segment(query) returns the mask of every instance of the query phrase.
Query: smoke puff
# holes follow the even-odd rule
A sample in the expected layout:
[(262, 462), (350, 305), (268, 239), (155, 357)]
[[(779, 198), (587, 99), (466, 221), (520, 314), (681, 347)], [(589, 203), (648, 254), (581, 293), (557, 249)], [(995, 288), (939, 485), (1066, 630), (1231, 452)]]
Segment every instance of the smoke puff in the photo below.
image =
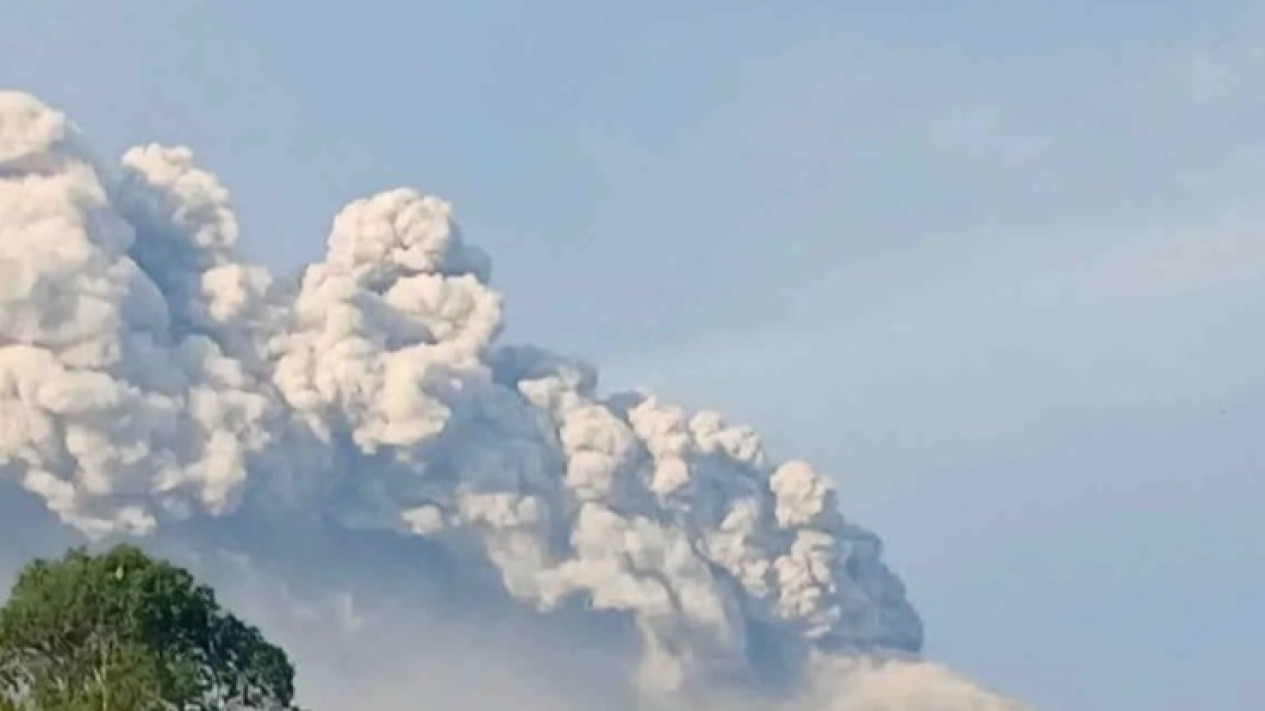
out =
[(922, 626), (899, 581), (882, 563), (880, 540), (842, 517), (829, 482), (805, 462), (769, 462), (757, 434), (709, 412), (691, 414), (642, 393), (599, 394), (593, 368), (535, 347), (501, 345), (501, 296), (490, 286), (491, 261), (465, 240), (446, 201), (401, 188), (352, 202), (334, 217), (325, 257), (288, 282), (242, 262), (234, 248), (240, 232), (225, 189), (183, 149), (149, 145), (128, 150), (119, 166), (102, 167), (66, 118), (28, 95), (0, 92), (0, 477), (33, 492), (63, 523), (92, 538), (189, 530), (222, 522), (310, 520), (344, 533), (418, 542), (459, 562), (462, 576), (485, 581), (524, 608), (551, 614), (576, 608), (618, 615), (640, 634), (637, 686), (648, 694), (669, 695), (756, 679), (771, 668), (793, 686), (832, 659), (912, 657), (921, 648)]

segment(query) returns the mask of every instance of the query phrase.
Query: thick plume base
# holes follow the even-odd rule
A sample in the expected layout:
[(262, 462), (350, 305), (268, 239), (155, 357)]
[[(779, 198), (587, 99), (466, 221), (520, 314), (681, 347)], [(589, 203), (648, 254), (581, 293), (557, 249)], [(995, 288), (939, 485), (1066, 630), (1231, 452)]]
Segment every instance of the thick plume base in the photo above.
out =
[[(136, 536), (230, 586), (228, 593), (308, 651), (307, 669), (346, 669), (389, 685), (376, 658), (407, 681), (419, 656), (452, 658), (454, 637), (469, 645), (485, 631), (488, 660), (533, 659), (573, 682), (569, 698), (656, 704), (750, 693), (780, 705), (816, 686), (827, 659), (909, 657), (920, 649), (923, 630), (899, 580), (883, 565), (880, 539), (843, 518), (829, 482), (804, 462), (769, 462), (755, 433), (708, 412), (690, 414), (641, 393), (602, 396), (592, 367), (532, 346), (501, 346), (501, 296), (490, 287), (491, 260), (464, 239), (446, 202), (408, 189), (388, 191), (349, 204), (334, 218), (325, 256), (291, 282), (242, 262), (235, 248), (239, 230), (226, 190), (183, 149), (150, 145), (129, 150), (118, 167), (103, 168), (65, 117), (24, 93), (0, 92), (0, 476), (0, 501), (19, 488), (56, 518), (39, 525), (97, 540)], [(316, 619), (342, 619), (337, 645), (307, 631)], [(339, 648), (366, 655), (353, 661), (320, 655)], [(542, 654), (537, 638), (568, 652)], [(360, 708), (397, 708), (382, 699)]]

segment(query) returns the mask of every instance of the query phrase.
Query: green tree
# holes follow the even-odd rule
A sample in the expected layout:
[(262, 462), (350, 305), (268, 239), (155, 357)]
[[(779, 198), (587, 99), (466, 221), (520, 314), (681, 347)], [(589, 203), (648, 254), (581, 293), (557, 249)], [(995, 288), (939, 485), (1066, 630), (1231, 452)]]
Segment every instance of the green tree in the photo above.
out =
[(24, 569), (0, 612), (0, 711), (225, 711), (229, 709), (291, 710), (294, 670), (284, 651), (268, 642), (258, 630), (221, 609), (211, 588), (198, 584), (188, 572), (169, 563), (150, 558), (135, 546), (121, 545), (97, 556), (77, 548), (55, 561), (35, 560)]

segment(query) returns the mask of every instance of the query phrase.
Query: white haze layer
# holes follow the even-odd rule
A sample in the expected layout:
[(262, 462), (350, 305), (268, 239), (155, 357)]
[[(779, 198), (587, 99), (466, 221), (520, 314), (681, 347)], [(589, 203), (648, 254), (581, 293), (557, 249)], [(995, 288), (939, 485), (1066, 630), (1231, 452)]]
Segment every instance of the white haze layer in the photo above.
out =
[(402, 188), (354, 201), (335, 217), (324, 257), (290, 283), (242, 261), (235, 250), (239, 230), (225, 189), (183, 149), (149, 145), (128, 150), (119, 166), (99, 163), (66, 117), (25, 93), (0, 93), (0, 500), (8, 570), (48, 541), (137, 539), (207, 574), (233, 603), (293, 649), (304, 696), (328, 708), (417, 709), (453, 705), (476, 709), (661, 708), (683, 703), (818, 711), (1019, 709), (939, 667), (918, 660), (922, 626), (899, 581), (882, 563), (880, 540), (842, 517), (829, 482), (805, 462), (769, 462), (755, 433), (709, 412), (689, 413), (640, 392), (601, 396), (591, 367), (532, 346), (500, 345), (501, 296), (491, 288), (489, 256), (464, 240), (445, 201)]

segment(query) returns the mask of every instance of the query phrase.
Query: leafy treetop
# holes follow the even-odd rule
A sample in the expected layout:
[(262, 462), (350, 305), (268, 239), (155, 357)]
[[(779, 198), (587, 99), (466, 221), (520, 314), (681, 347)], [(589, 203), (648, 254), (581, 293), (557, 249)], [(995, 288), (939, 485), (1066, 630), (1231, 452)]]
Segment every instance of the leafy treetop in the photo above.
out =
[(79, 547), (56, 561), (35, 560), (25, 568), (0, 612), (0, 711), (223, 711), (242, 709), (277, 711), (292, 709), (294, 670), (284, 651), (268, 642), (259, 631), (221, 608), (212, 589), (196, 582), (190, 573), (169, 563), (150, 558), (136, 546), (121, 545), (96, 556)]

